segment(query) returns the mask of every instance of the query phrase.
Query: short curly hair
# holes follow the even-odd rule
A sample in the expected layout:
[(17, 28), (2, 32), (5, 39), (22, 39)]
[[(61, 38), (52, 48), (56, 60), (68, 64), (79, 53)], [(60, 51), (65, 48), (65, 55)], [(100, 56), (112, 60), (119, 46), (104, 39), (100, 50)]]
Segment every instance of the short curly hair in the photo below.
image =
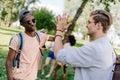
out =
[(74, 36), (73, 35), (69, 35), (68, 38), (71, 46), (74, 46), (76, 42), (76, 40)]

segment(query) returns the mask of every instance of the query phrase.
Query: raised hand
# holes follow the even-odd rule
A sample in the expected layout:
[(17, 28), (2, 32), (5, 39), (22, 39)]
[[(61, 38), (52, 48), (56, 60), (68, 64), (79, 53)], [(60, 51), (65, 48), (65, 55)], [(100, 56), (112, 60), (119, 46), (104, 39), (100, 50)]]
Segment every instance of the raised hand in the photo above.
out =
[(68, 21), (69, 16), (66, 14), (62, 14), (64, 15), (58, 15), (57, 18), (56, 26), (56, 30), (61, 30), (62, 31), (66, 30), (69, 26), (70, 24), (67, 23)]

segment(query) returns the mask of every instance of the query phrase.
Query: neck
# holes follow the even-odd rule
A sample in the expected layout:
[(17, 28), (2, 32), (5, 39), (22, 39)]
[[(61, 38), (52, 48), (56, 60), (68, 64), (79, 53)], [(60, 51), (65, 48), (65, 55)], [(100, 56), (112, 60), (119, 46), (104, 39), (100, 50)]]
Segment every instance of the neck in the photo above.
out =
[(34, 34), (34, 31), (30, 32), (26, 31), (25, 32), (28, 36), (32, 37), (36, 36)]
[(92, 39), (90, 40), (95, 40), (101, 38), (101, 37), (105, 37), (106, 35), (106, 33), (102, 33), (104, 32), (100, 33), (97, 33), (90, 37)]

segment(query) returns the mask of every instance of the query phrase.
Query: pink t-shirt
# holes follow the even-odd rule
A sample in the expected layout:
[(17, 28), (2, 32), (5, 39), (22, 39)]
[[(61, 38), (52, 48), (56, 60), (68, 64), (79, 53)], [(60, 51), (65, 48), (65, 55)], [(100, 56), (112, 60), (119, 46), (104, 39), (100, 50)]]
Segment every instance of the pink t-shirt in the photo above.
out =
[[(42, 56), (40, 52), (39, 47), (44, 45), (48, 38), (48, 36), (46, 34), (38, 32), (38, 33), (40, 37), (40, 45), (36, 37), (35, 35), (35, 37), (31, 37), (26, 34), (27, 33), (22, 33), (24, 42), (23, 43), (23, 47), (21, 52), (20, 59), (19, 68), (16, 68), (16, 66), (13, 72), (13, 78), (21, 80), (35, 80), (37, 76), (38, 69), (40, 68), (42, 60)], [(17, 52), (18, 52), (18, 38), (16, 35), (12, 40), (9, 46), (9, 48), (11, 48)]]

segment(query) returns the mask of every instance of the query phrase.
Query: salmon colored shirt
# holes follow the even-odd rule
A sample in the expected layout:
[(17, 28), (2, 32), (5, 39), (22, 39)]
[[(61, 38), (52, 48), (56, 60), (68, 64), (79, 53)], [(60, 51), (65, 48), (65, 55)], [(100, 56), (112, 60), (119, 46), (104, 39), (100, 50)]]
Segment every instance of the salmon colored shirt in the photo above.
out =
[[(37, 77), (37, 73), (41, 65), (42, 61), (42, 56), (39, 49), (40, 46), (44, 45), (48, 38), (48, 36), (46, 34), (38, 32), (38, 33), (40, 37), (40, 45), (36, 37), (35, 35), (35, 37), (31, 37), (26, 34), (27, 33), (22, 33), (23, 35), (23, 41), (24, 39), (23, 43), (23, 47), (21, 52), (20, 59), (19, 68), (16, 68), (15, 66), (13, 73), (13, 78), (17, 79), (18, 80), (35, 80)], [(16, 35), (12, 40), (9, 46), (9, 48), (11, 48), (17, 52), (18, 52), (18, 38)]]

